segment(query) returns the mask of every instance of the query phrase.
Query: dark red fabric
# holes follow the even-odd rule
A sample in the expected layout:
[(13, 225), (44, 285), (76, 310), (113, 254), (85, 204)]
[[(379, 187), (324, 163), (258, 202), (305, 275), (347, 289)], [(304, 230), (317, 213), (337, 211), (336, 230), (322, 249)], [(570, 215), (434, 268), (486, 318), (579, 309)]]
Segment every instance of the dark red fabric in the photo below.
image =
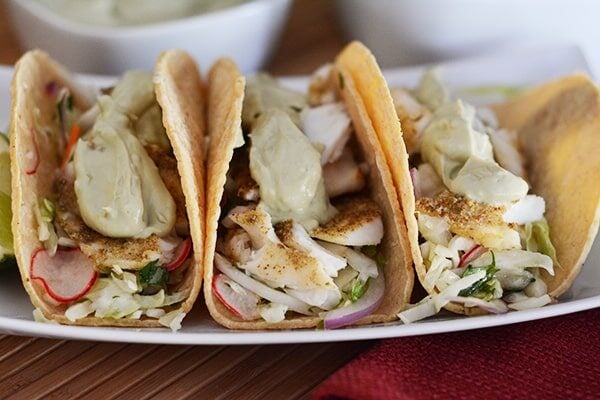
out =
[(554, 318), (500, 327), (454, 333), (384, 340), (335, 373), (313, 392), (313, 399), (390, 399), (478, 399), (600, 399), (600, 309), (598, 309)]

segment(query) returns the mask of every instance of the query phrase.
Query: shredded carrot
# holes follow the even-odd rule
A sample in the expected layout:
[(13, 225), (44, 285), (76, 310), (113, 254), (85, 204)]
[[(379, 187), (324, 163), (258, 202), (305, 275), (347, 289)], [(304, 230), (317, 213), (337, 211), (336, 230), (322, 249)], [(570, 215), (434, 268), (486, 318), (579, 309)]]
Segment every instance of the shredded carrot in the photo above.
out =
[(69, 141), (68, 142), (65, 149), (61, 165), (61, 169), (64, 169), (71, 157), (73, 150), (74, 146), (79, 138), (81, 131), (81, 127), (77, 124), (73, 124), (70, 131)]

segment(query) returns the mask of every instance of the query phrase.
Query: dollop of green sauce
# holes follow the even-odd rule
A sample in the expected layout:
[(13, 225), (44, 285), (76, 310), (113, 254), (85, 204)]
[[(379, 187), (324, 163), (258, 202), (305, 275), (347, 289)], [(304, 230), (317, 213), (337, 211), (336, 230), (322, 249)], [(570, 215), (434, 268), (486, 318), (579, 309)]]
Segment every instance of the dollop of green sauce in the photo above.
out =
[(250, 169), (253, 179), (259, 184), (261, 201), (268, 211), (274, 223), (289, 219), (293, 219), (302, 225), (309, 231), (326, 222), (335, 215), (336, 210), (330, 203), (326, 194), (321, 165), (321, 155), (291, 119), (288, 113), (276, 108), (272, 108), (263, 112), (256, 120), (251, 134)]
[(143, 137), (164, 141), (160, 138), (164, 131), (160, 118), (156, 119), (156, 104), (151, 75), (134, 71), (126, 74), (113, 90), (110, 96), (104, 95), (99, 98), (100, 113), (91, 130), (77, 142), (74, 154), (75, 191), (81, 216), (86, 224), (103, 235), (110, 237), (123, 238), (127, 237), (144, 238), (154, 234), (163, 236), (171, 232), (175, 223), (175, 203), (160, 176), (159, 171), (136, 135), (136, 125), (143, 121), (140, 117), (150, 112), (149, 120), (143, 123)]
[(255, 75), (249, 79), (246, 86), (245, 93), (242, 116), (243, 125), (249, 129), (251, 129), (256, 121), (266, 111), (272, 109), (278, 109), (284, 112), (289, 116), (296, 126), (300, 126), (300, 114), (308, 105), (305, 95), (281, 86), (273, 77), (263, 73)]
[(486, 133), (477, 131), (474, 127), (476, 115), (475, 108), (459, 100), (439, 106), (432, 116), (432, 120), (423, 132), (421, 148), (421, 154), (424, 160), (432, 165), (448, 189), (454, 193), (463, 195), (475, 201), (496, 205), (516, 201), (526, 196), (529, 189), (527, 182), (499, 166), (495, 161), (493, 155), (493, 149), (489, 138)]

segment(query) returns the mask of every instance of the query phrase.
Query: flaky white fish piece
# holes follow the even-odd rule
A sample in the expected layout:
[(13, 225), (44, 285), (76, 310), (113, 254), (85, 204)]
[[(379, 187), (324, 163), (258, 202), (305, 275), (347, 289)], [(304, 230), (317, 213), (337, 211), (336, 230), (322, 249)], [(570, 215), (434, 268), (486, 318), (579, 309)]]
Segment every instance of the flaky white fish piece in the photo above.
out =
[(331, 278), (322, 267), (320, 261), (303, 251), (287, 247), (281, 243), (277, 243), (269, 242), (262, 248), (254, 252), (252, 258), (247, 263), (239, 265), (239, 268), (243, 269), (270, 286), (276, 288), (287, 288), (301, 290), (319, 289), (330, 290), (339, 290)]
[(326, 242), (334, 243), (349, 246), (357, 246), (376, 245), (380, 243), (384, 234), (383, 222), (381, 216), (381, 212), (376, 204), (371, 199), (360, 197), (353, 197), (335, 205), (339, 213), (328, 222), (322, 226), (318, 227), (311, 232), (311, 236)]
[(366, 183), (365, 173), (359, 164), (357, 164), (350, 149), (347, 146), (338, 160), (332, 163), (328, 163), (323, 166), (323, 176), (325, 184), (325, 188), (328, 196), (332, 198), (345, 194), (359, 192), (365, 187)]
[(286, 246), (302, 251), (306, 252), (319, 260), (329, 276), (333, 277), (337, 277), (339, 271), (347, 265), (346, 258), (337, 255), (321, 246), (311, 238), (304, 228), (299, 224), (291, 220), (287, 220), (276, 225), (275, 229), (278, 236)]
[(454, 234), (469, 238), (487, 248), (494, 249), (507, 249), (520, 248), (520, 237), (514, 226), (506, 222), (503, 217), (506, 210), (506, 206), (494, 206), (484, 203), (473, 201), (463, 196), (456, 195), (448, 191), (444, 191), (435, 198), (422, 198), (416, 201), (416, 209), (419, 214), (443, 218), (449, 225), (449, 230)]
[(254, 248), (259, 249), (270, 243), (280, 243), (272, 225), (271, 217), (261, 205), (258, 205), (255, 209), (251, 209), (238, 213), (233, 213), (228, 217), (245, 230), (251, 238)]
[(316, 107), (304, 109), (301, 115), (301, 124), (302, 130), (313, 144), (319, 146), (323, 146), (321, 158), (321, 165), (328, 163), (334, 162), (341, 157), (343, 151), (350, 137), (352, 128), (350, 117), (345, 107), (342, 103), (331, 103)]

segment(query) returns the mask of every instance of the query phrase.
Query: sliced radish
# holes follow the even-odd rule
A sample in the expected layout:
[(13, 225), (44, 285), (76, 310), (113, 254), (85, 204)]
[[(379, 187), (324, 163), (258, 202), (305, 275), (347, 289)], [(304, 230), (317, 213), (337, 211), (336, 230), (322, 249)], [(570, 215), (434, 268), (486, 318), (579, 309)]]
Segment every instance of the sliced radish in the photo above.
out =
[(482, 255), (487, 251), (487, 249), (480, 245), (476, 245), (472, 248), (461, 257), (459, 263), (458, 268), (462, 268), (462, 267), (467, 265), (471, 262), (478, 258)]
[(50, 296), (55, 300), (59, 302), (71, 302), (79, 299), (87, 293), (93, 286), (97, 278), (97, 274), (90, 259), (78, 249), (67, 249), (59, 248), (55, 255), (51, 257), (46, 249), (43, 248), (36, 251), (33, 256), (31, 261), (30, 274), (31, 278), (40, 281)]
[(228, 309), (235, 315), (245, 320), (254, 320), (260, 318), (258, 304), (260, 300), (258, 296), (239, 285), (224, 274), (220, 273), (213, 278), (212, 286), (214, 293), (224, 306)]
[(192, 249), (192, 242), (190, 238), (187, 238), (179, 245), (174, 254), (173, 260), (168, 264), (164, 267), (170, 272), (180, 267), (187, 259), (189, 254)]
[(38, 147), (36, 131), (32, 129), (30, 132), (33, 144), (33, 149), (28, 151), (25, 155), (24, 160), (25, 158), (25, 171), (27, 175), (31, 175), (35, 174), (40, 163), (39, 151)]

